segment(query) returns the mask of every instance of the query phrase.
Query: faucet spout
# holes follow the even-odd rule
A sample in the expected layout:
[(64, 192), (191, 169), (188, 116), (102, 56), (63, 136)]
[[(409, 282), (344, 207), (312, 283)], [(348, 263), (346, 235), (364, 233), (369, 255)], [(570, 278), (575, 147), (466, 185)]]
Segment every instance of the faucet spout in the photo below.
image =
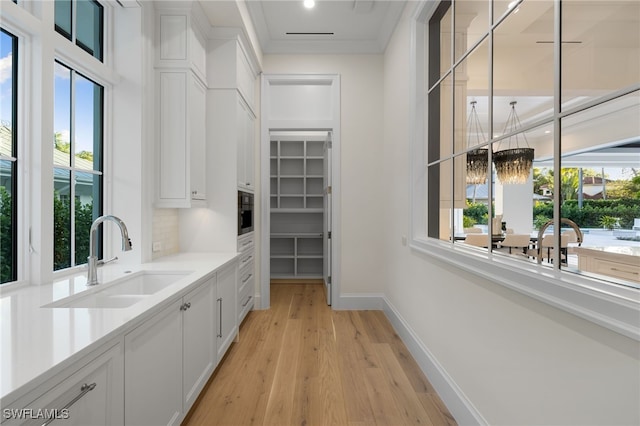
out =
[(97, 253), (97, 238), (96, 238), (98, 227), (107, 220), (112, 221), (117, 224), (120, 230), (122, 239), (122, 251), (130, 251), (132, 246), (125, 223), (118, 217), (111, 215), (105, 215), (97, 218), (92, 224), (90, 230), (89, 248), (88, 265), (88, 269), (87, 286), (91, 286), (99, 284), (97, 277), (97, 268), (98, 264)]
[[(537, 263), (541, 264), (542, 260), (542, 250), (541, 243), (543, 236), (545, 230), (551, 225), (553, 225), (554, 221), (555, 220), (551, 219), (541, 226), (538, 233), (538, 244)], [(578, 245), (581, 245), (584, 237), (582, 232), (578, 225), (573, 221), (569, 219), (565, 218), (561, 218), (560, 222), (570, 226), (575, 232)]]

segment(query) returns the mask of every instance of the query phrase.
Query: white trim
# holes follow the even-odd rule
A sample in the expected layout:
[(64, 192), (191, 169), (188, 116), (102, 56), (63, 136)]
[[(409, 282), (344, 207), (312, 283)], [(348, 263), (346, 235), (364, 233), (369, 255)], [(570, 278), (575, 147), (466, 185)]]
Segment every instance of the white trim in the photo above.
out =
[(513, 260), (470, 248), (453, 245), (447, 242), (420, 240), (410, 243), (412, 249), (511, 289), (524, 294), (638, 341), (640, 341), (640, 294), (637, 290), (567, 272), (542, 267), (536, 264), (529, 265), (522, 260)]
[[(339, 75), (335, 74), (261, 74), (261, 99), (260, 156), (261, 220), (260, 243), (261, 252), (260, 267), (260, 304), (256, 303), (262, 310), (270, 307), (270, 163), (270, 130), (332, 130), (332, 135), (332, 213), (331, 263), (332, 267), (332, 299), (331, 303), (333, 309), (342, 309), (340, 294), (341, 266), (341, 161), (340, 98), (341, 88)], [(292, 120), (269, 120), (269, 85), (302, 84), (325, 84), (331, 86), (332, 94), (332, 116), (331, 120), (296, 121)]]
[(637, 290), (582, 275), (536, 265), (529, 265), (521, 260), (509, 260), (486, 251), (482, 252), (446, 242), (426, 238), (427, 205), (426, 188), (425, 145), (423, 141), (427, 108), (425, 84), (425, 57), (428, 44), (426, 29), (427, 22), (438, 6), (439, 1), (422, 1), (416, 8), (411, 19), (411, 87), (412, 93), (411, 116), (410, 182), (410, 199), (409, 220), (411, 248), (448, 264), (519, 292), (631, 338), (640, 341), (640, 294)]
[(383, 311), (407, 348), (439, 396), (458, 424), (469, 425), (488, 425), (487, 421), (467, 397), (462, 390), (415, 333), (389, 300), (385, 298), (382, 302), (384, 306)]
[(384, 310), (385, 304), (385, 295), (382, 293), (345, 293), (340, 295), (339, 296), (339, 301), (338, 305), (340, 310)]

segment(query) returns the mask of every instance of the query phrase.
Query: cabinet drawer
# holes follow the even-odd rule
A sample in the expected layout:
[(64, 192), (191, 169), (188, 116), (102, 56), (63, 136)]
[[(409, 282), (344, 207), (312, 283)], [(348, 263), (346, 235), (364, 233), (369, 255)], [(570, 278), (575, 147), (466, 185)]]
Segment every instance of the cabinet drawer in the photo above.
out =
[(38, 425), (49, 424), (49, 419), (53, 425), (103, 425), (120, 424), (124, 421), (123, 376), (123, 362), (122, 347), (118, 344), (86, 363), (86, 358), (77, 363), (84, 366), (71, 373), (64, 371), (38, 388), (47, 390), (28, 403), (29, 394), (9, 407), (3, 407), (2, 425)]
[(253, 263), (254, 259), (254, 250), (252, 249), (241, 253), (239, 260), (239, 264), (240, 274), (242, 274), (245, 267), (248, 267), (248, 265)]
[(238, 317), (240, 323), (250, 310), (253, 308), (254, 304), (255, 279), (252, 273), (248, 278), (246, 282), (242, 285), (238, 294)]
[(254, 248), (255, 241), (254, 238), (254, 233), (252, 232), (238, 237), (238, 241), (237, 250), (241, 253), (243, 253)]
[(635, 282), (640, 282), (640, 266), (622, 263), (596, 258), (594, 258), (592, 264), (593, 268), (593, 272)]
[(244, 267), (239, 274), (238, 289), (238, 294), (241, 294), (244, 288), (249, 282), (253, 280), (254, 276), (254, 263), (252, 260), (245, 269)]

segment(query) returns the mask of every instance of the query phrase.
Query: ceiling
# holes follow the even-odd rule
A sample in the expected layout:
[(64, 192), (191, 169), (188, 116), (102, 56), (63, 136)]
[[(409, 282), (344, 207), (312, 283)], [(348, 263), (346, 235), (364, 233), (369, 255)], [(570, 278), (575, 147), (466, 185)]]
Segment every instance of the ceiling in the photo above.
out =
[(405, 1), (394, 0), (390, 1), (374, 0), (317, 0), (314, 8), (308, 9), (303, 6), (302, 0), (269, 1), (247, 0), (246, 5), (257, 34), (263, 54), (335, 54), (339, 53), (364, 54), (374, 54), (383, 53), (404, 8)]

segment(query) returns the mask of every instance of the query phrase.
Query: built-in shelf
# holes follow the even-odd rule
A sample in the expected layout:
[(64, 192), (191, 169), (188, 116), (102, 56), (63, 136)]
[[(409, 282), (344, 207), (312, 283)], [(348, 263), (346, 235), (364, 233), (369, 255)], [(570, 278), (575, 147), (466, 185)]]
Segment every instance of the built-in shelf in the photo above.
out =
[(290, 136), (284, 139), (275, 139), (271, 141), (270, 152), (270, 178), (271, 236), (271, 278), (322, 278), (324, 255), (323, 250), (324, 181), (324, 141), (318, 138), (311, 140), (303, 138), (295, 140)]

